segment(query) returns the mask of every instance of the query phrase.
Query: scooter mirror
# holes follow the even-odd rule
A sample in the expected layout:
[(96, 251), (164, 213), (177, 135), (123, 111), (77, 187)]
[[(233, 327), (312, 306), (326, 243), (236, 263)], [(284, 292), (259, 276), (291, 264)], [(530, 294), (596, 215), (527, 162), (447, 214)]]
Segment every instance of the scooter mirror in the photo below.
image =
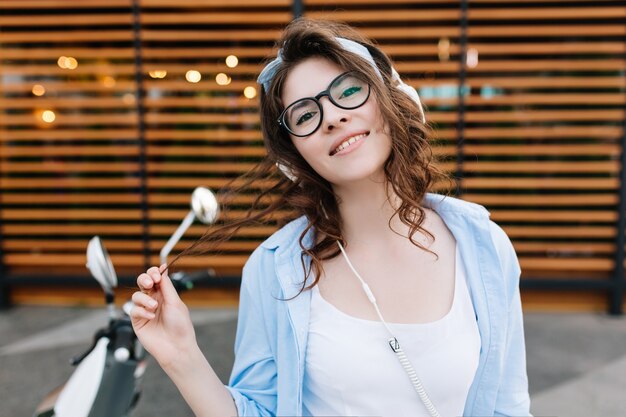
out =
[(217, 218), (219, 214), (219, 205), (217, 199), (212, 191), (204, 187), (198, 187), (192, 192), (191, 207), (194, 214), (203, 224), (212, 224)]
[(94, 236), (88, 243), (87, 252), (87, 267), (90, 271), (92, 275), (102, 287), (107, 294), (113, 294), (113, 290), (117, 285), (117, 277), (111, 260), (103, 244), (98, 236)]

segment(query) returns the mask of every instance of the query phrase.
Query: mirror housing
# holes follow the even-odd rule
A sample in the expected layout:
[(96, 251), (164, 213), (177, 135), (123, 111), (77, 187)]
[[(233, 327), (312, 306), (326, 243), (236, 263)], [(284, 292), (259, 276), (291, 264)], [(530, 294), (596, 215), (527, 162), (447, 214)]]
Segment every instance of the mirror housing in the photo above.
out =
[(176, 244), (181, 238), (185, 232), (197, 218), (205, 224), (212, 224), (217, 218), (219, 214), (219, 204), (213, 192), (207, 188), (203, 187), (198, 187), (192, 192), (191, 205), (191, 209), (178, 228), (170, 238), (166, 244), (162, 249), (160, 253), (160, 260), (161, 264), (167, 263), (167, 257)]
[(98, 236), (94, 236), (89, 242), (87, 248), (87, 263), (86, 265), (92, 275), (99, 283), (107, 295), (113, 295), (113, 290), (117, 285), (117, 276), (110, 258), (102, 242)]
[(212, 191), (204, 187), (198, 187), (192, 192), (191, 204), (191, 208), (196, 218), (204, 224), (211, 224), (215, 222), (219, 214), (219, 204), (215, 195)]

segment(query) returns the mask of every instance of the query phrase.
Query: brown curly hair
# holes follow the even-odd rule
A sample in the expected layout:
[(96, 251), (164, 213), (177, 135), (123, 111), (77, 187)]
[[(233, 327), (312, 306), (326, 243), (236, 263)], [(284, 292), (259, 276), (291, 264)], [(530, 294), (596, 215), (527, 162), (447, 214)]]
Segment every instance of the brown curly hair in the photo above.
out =
[[(342, 236), (342, 220), (331, 184), (314, 171), (297, 151), (288, 133), (278, 125), (277, 120), (284, 107), (281, 99), (284, 82), (291, 69), (308, 58), (322, 56), (348, 71), (355, 71), (368, 80), (375, 95), (392, 142), (392, 150), (384, 166), (386, 184), (398, 196), (400, 203), (394, 214), (410, 229), (409, 238), (414, 245), (429, 251), (412, 238), (417, 231), (435, 238), (421, 226), (426, 214), (420, 204), (424, 195), (437, 182), (447, 177), (437, 166), (428, 139), (429, 127), (422, 122), (421, 109), (407, 94), (395, 87), (392, 75), (392, 62), (373, 42), (346, 24), (301, 18), (288, 24), (277, 44), (281, 49), (282, 61), (270, 83), (268, 91), (261, 91), (261, 125), (267, 156), (252, 170), (245, 175), (243, 184), (226, 194), (231, 197), (263, 180), (277, 178), (271, 187), (261, 191), (243, 219), (231, 220), (209, 232), (178, 257), (188, 253), (202, 243), (223, 241), (233, 236), (241, 227), (255, 223), (267, 223), (276, 210), (288, 208), (298, 216), (306, 215), (307, 225), (300, 236), (301, 261), (305, 275), (300, 292), (317, 284), (323, 271), (322, 262), (340, 254), (336, 241), (346, 244)], [(337, 41), (337, 37), (352, 40), (368, 48), (380, 72), (382, 79), (364, 58), (343, 48)], [(296, 175), (297, 179), (294, 183), (284, 175), (277, 174), (276, 162), (286, 166)], [(313, 228), (314, 244), (311, 248), (304, 245), (304, 237)], [(313, 270), (316, 278), (308, 288), (304, 285)], [(220, 197), (225, 204), (228, 199), (224, 194)], [(307, 268), (307, 257), (311, 264)]]

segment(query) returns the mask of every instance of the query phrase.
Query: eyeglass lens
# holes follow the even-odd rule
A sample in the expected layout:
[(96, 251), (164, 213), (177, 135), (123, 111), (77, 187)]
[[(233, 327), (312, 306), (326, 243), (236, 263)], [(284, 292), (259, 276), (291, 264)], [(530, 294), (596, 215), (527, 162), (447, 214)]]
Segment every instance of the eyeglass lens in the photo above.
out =
[[(315, 132), (321, 124), (322, 118), (322, 109), (319, 100), (315, 98), (305, 98), (292, 103), (283, 113), (283, 117), (282, 122), (289, 132), (297, 136), (307, 136)], [(356, 77), (354, 74), (347, 73), (340, 76), (333, 81), (327, 90), (330, 101), (337, 107), (345, 109), (354, 109), (364, 104), (369, 95), (369, 87), (368, 83)]]

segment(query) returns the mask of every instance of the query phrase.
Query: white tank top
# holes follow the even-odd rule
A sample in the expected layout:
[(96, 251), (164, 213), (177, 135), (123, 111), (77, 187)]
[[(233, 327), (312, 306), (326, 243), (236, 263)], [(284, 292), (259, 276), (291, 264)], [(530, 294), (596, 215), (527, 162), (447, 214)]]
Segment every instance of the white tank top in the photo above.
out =
[[(303, 386), (303, 416), (334, 416), (429, 417), (428, 413), (396, 356), (387, 343), (389, 335), (381, 322), (357, 318), (343, 312), (322, 298), (316, 285), (312, 290), (311, 310)], [(452, 307), (444, 317), (433, 322), (409, 324), (387, 323), (406, 353), (432, 402), (442, 417), (462, 416), (468, 392), (478, 366), (480, 347), (480, 337), (473, 307), (466, 282), (465, 270), (457, 248), (456, 255), (455, 286)]]

